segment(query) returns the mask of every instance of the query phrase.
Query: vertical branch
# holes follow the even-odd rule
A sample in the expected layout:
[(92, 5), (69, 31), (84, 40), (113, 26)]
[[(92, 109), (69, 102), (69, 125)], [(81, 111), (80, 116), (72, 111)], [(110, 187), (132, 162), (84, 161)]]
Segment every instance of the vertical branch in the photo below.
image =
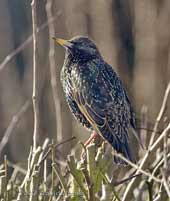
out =
[[(169, 198), (170, 198), (170, 188), (168, 182), (168, 139), (167, 135), (165, 135), (163, 141), (164, 139), (163, 146), (163, 154), (164, 162), (162, 171), (163, 181), (164, 187), (166, 191)], [(166, 117), (164, 121), (165, 123), (166, 126), (166, 122), (167, 118)]]
[[(56, 71), (55, 54), (55, 48), (54, 43), (51, 39), (50, 37), (54, 36), (55, 34), (54, 22), (50, 22), (49, 25), (49, 60), (51, 76), (51, 84), (53, 95), (54, 102), (55, 108), (56, 118), (57, 134), (58, 138), (57, 141), (62, 141), (62, 127), (61, 110), (61, 105), (60, 100), (58, 94), (57, 84), (57, 80), (56, 75), (57, 75)], [(52, 0), (47, 0), (46, 9), (48, 20), (52, 18)]]
[(141, 123), (140, 127), (141, 127), (140, 133), (140, 137), (143, 145), (145, 146), (143, 147), (147, 147), (148, 138), (147, 127), (148, 117), (148, 113), (147, 115), (148, 110), (147, 106), (143, 106), (141, 110)]
[(33, 103), (34, 117), (34, 125), (33, 142), (33, 150), (35, 150), (37, 145), (37, 138), (39, 130), (39, 117), (38, 94), (38, 72), (37, 59), (38, 61), (37, 54), (37, 24), (36, 7), (36, 0), (32, 0), (31, 6), (32, 8), (32, 20), (33, 38), (33, 86), (32, 99)]
[(54, 180), (55, 180), (54, 173), (53, 165), (55, 164), (55, 159), (54, 159), (55, 157), (54, 154), (55, 156), (54, 151), (55, 146), (54, 148), (54, 143), (52, 139), (51, 150), (51, 155), (52, 165), (51, 180), (52, 180), (51, 185), (51, 193), (49, 201), (52, 201), (54, 196), (53, 194), (54, 190), (54, 183), (55, 185)]

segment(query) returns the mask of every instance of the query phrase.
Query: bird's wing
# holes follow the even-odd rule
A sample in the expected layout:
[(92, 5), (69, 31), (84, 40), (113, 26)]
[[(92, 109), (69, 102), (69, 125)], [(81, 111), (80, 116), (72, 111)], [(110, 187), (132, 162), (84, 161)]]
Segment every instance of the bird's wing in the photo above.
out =
[(100, 73), (95, 78), (89, 74), (88, 79), (84, 84), (84, 87), (79, 90), (75, 91), (74, 95), (74, 99), (76, 102), (80, 110), (91, 124), (93, 128), (109, 142), (114, 148), (118, 153), (122, 153), (125, 157), (132, 161), (132, 157), (130, 151), (128, 143), (128, 129), (130, 122), (130, 110), (126, 100), (123, 87), (119, 79), (112, 69), (114, 78), (110, 76), (109, 72), (111, 69), (107, 72), (107, 69), (101, 69)]
[(136, 130), (136, 125), (135, 114), (131, 105), (131, 103), (127, 94), (125, 90), (125, 95), (127, 103), (129, 104), (130, 112), (130, 123), (132, 127), (132, 128)]
[(144, 145), (143, 145), (138, 132), (136, 130), (136, 125), (135, 114), (132, 107), (129, 99), (126, 93), (126, 92), (125, 90), (125, 94), (128, 105), (129, 103), (130, 113), (130, 125), (131, 125), (130, 129), (132, 132), (132, 133), (136, 138), (141, 147), (144, 149)]
[(79, 123), (88, 129), (91, 129), (91, 125), (84, 115), (80, 110), (75, 100), (74, 99), (74, 93), (72, 89), (73, 88), (71, 83), (68, 79), (67, 82), (67, 83), (64, 83), (65, 81), (66, 82), (66, 79), (63, 79), (63, 86), (64, 91), (66, 96), (66, 102), (67, 102), (70, 109), (73, 115), (76, 119), (77, 121), (78, 119)]
[(76, 119), (77, 120), (78, 120), (80, 124), (88, 129), (91, 129), (91, 125), (89, 121), (88, 121), (84, 115), (80, 110), (76, 102), (75, 103), (75, 99), (74, 101), (71, 96), (67, 96), (66, 99), (66, 100), (73, 115)]

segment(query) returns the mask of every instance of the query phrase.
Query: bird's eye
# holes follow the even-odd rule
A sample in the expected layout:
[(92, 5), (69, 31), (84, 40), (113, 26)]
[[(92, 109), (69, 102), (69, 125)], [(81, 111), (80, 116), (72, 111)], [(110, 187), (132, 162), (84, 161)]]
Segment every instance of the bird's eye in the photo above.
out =
[(78, 45), (78, 42), (74, 41), (70, 41), (72, 44), (77, 45)]
[(93, 45), (91, 44), (88, 46), (92, 49), (96, 49), (97, 48)]

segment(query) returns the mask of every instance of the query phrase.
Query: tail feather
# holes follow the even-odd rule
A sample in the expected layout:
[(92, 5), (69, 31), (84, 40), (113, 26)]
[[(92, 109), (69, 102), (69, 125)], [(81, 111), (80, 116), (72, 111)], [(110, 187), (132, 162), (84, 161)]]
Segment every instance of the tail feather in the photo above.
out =
[[(135, 161), (133, 157), (132, 158), (132, 153), (130, 148), (128, 144), (129, 143), (123, 144), (121, 145), (121, 149), (118, 149), (120, 150), (116, 152), (119, 153), (123, 155), (124, 157), (130, 161), (135, 163)], [(127, 165), (127, 163), (123, 160), (117, 156), (115, 154), (114, 157), (114, 161), (116, 164), (123, 165)]]
[(142, 142), (138, 134), (134, 128), (133, 127), (129, 128), (131, 129), (132, 133), (135, 137), (142, 148), (145, 149), (143, 144), (142, 143)]
[[(117, 153), (119, 153), (123, 155), (124, 157), (132, 162), (134, 162), (134, 159), (133, 159), (131, 150), (129, 144), (128, 139), (128, 135), (127, 131), (121, 135), (113, 135), (109, 130), (105, 128), (106, 129), (102, 130), (102, 136), (110, 143)], [(116, 156), (114, 156), (114, 162), (117, 164), (123, 165), (127, 165), (127, 163), (118, 157)], [(121, 137), (122, 139), (119, 138)]]

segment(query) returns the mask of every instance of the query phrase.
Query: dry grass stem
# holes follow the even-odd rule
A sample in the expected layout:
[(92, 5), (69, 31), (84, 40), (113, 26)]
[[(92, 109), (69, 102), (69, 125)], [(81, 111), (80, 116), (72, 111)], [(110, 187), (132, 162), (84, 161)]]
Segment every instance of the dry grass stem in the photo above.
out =
[[(140, 164), (139, 168), (142, 169), (144, 168), (149, 159), (150, 154), (154, 151), (157, 146), (167, 133), (168, 132), (170, 128), (170, 123), (162, 133), (155, 142), (154, 141), (155, 136), (158, 128), (159, 123), (162, 118), (165, 111), (168, 99), (168, 98), (170, 91), (170, 83), (169, 83), (165, 92), (165, 93), (162, 105), (160, 111), (156, 120), (155, 126), (154, 127), (154, 131), (151, 136), (151, 138), (149, 144), (149, 149), (145, 154)], [(128, 198), (128, 196), (131, 191), (136, 180), (136, 178), (135, 178), (131, 180), (131, 181), (126, 188), (122, 201), (126, 201)], [(140, 172), (139, 170), (135, 173), (138, 174)], [(152, 143), (154, 142), (154, 144)]]
[[(141, 173), (148, 177), (152, 179), (156, 182), (161, 183), (161, 180), (157, 178), (151, 174), (145, 171), (141, 168), (139, 168), (141, 167), (133, 163), (120, 154), (116, 153), (114, 154), (123, 160), (131, 166), (137, 170), (136, 174)], [(135, 176), (134, 178), (136, 178)]]
[[(62, 141), (62, 122), (61, 109), (61, 105), (58, 90), (59, 87), (57, 85), (57, 79), (56, 75), (57, 75), (56, 69), (55, 54), (55, 44), (53, 40), (52, 39), (55, 35), (55, 31), (54, 24), (55, 23), (51, 22), (49, 24), (49, 60), (51, 76), (51, 85), (53, 94), (53, 98), (55, 107), (56, 120), (57, 132), (57, 141)], [(47, 0), (46, 8), (47, 18), (48, 16), (48, 21), (53, 17), (52, 10), (52, 0)]]
[(166, 89), (162, 104), (161, 108), (155, 123), (154, 127), (153, 131), (154, 130), (152, 134), (150, 139), (149, 146), (151, 146), (153, 144), (156, 133), (158, 129), (159, 124), (162, 118), (167, 106), (167, 103), (170, 91), (170, 81)]

